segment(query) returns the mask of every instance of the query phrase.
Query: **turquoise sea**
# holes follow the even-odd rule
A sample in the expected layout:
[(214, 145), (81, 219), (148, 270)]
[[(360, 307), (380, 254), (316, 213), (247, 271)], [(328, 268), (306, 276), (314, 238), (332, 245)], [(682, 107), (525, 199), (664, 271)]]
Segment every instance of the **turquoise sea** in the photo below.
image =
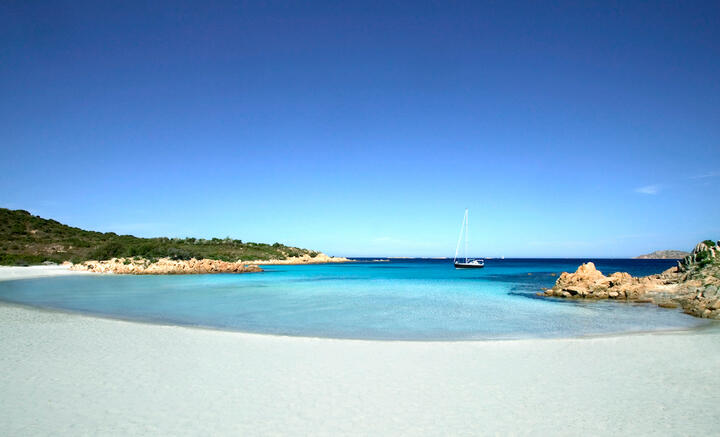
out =
[[(0, 300), (16, 303), (142, 321), (207, 327), (257, 333), (338, 338), (397, 340), (457, 340), (541, 337), (568, 337), (600, 334), (693, 328), (708, 323), (675, 310), (662, 309), (646, 304), (632, 304), (610, 301), (594, 302), (540, 298), (535, 295), (542, 287), (551, 287), (561, 271), (574, 271), (584, 259), (521, 259), (487, 260), (485, 269), (454, 270), (451, 260), (395, 259), (387, 262), (368, 262), (362, 259), (354, 263), (299, 266), (266, 266), (264, 273), (169, 276), (73, 276), (0, 282)], [(623, 260), (595, 259), (596, 266), (605, 273), (627, 271), (634, 275), (658, 273), (675, 264), (673, 260)]]

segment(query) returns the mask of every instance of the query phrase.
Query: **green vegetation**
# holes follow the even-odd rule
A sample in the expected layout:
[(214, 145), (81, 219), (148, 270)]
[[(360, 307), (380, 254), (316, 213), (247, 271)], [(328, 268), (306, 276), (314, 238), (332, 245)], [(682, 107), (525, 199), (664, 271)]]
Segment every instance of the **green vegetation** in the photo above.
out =
[[(711, 250), (702, 250), (695, 253), (695, 262), (699, 268), (703, 268), (713, 263), (715, 259)], [(710, 247), (714, 247), (715, 245), (713, 242), (712, 246), (708, 245)]]
[(209, 258), (225, 261), (283, 259), (307, 254), (314, 258), (319, 252), (288, 246), (279, 243), (271, 244), (246, 242), (228, 237), (224, 239), (214, 238), (210, 240), (191, 238), (140, 238), (129, 235), (121, 235), (88, 231), (62, 224), (54, 220), (41, 218), (23, 210), (11, 210), (0, 207), (0, 265), (25, 265), (38, 264), (49, 261), (59, 263), (64, 261), (81, 262), (87, 260), (102, 260), (118, 257), (137, 257), (151, 260), (166, 257), (178, 260)]
[(718, 278), (720, 273), (720, 243), (713, 240), (705, 240), (695, 248), (691, 254), (684, 258), (680, 266), (681, 271), (688, 272), (689, 277), (695, 279), (701, 279), (709, 275), (713, 275)]

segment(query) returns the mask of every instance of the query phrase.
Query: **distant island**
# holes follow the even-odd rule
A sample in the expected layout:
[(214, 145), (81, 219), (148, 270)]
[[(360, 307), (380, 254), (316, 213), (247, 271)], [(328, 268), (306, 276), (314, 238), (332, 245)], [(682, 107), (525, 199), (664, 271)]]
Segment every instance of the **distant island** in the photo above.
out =
[(633, 259), (682, 259), (691, 254), (685, 251), (677, 250), (660, 250), (647, 254), (637, 256)]
[(320, 252), (277, 243), (271, 244), (247, 242), (238, 239), (224, 238), (201, 239), (197, 238), (142, 238), (129, 235), (121, 235), (111, 232), (104, 233), (85, 230), (33, 215), (27, 211), (0, 208), (0, 265), (29, 265), (47, 263), (72, 263), (75, 270), (139, 274), (239, 272), (262, 271), (256, 266), (249, 266), (245, 264), (306, 264), (350, 261), (345, 258), (330, 257)]

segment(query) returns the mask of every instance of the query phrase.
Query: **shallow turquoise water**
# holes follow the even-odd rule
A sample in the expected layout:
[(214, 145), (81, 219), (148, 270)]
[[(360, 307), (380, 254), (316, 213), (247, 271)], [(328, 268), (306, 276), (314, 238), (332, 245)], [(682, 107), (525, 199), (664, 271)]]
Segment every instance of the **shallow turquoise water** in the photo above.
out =
[[(203, 326), (259, 333), (341, 338), (433, 340), (491, 339), (537, 337), (559, 337), (641, 331), (692, 328), (705, 322), (678, 312), (652, 306), (611, 302), (584, 302), (537, 298), (535, 292), (553, 284), (556, 278), (550, 274), (574, 270), (584, 260), (488, 260), (486, 269), (456, 271), (447, 260), (394, 260), (390, 262), (302, 266), (268, 266), (265, 273), (173, 276), (76, 276), (0, 282), (0, 299), (12, 302), (138, 320)], [(642, 260), (596, 260), (597, 267), (607, 273), (619, 270), (640, 274), (657, 273), (672, 265), (672, 261)]]

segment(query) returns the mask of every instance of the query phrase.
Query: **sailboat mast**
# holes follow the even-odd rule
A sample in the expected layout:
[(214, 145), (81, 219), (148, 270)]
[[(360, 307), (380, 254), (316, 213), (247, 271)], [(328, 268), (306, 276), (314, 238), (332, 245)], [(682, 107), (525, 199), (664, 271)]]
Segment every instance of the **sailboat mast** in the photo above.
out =
[[(481, 268), (485, 266), (484, 259), (477, 259), (469, 258), (468, 254), (469, 238), (469, 209), (466, 208), (456, 248), (454, 260), (454, 265), (456, 269), (473, 268)], [(464, 256), (464, 262), (460, 261), (460, 262), (457, 261), (460, 247), (463, 239), (463, 233), (464, 235)]]
[[(466, 220), (466, 216), (464, 216), (460, 231), (459, 236), (456, 247), (456, 250), (454, 258), (454, 263), (456, 262), (459, 251), (460, 245), (462, 241), (463, 233), (465, 229)], [(467, 210), (466, 213), (467, 215)]]
[(469, 222), (469, 218), (468, 209), (466, 209), (465, 214), (465, 263), (469, 262), (468, 261), (467, 253), (468, 239)]

